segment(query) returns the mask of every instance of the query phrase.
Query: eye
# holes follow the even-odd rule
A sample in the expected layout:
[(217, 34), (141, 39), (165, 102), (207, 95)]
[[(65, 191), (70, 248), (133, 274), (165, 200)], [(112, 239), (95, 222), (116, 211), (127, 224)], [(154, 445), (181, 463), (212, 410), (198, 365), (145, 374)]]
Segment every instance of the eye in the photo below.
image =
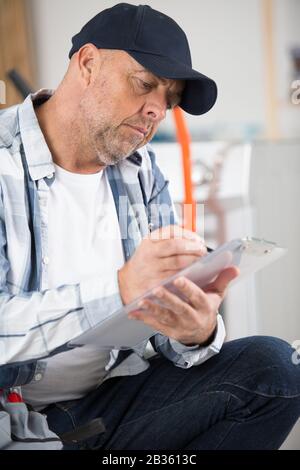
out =
[(136, 80), (140, 88), (144, 89), (146, 91), (151, 91), (153, 89), (153, 85), (151, 83), (145, 82), (145, 81), (141, 79), (136, 77)]

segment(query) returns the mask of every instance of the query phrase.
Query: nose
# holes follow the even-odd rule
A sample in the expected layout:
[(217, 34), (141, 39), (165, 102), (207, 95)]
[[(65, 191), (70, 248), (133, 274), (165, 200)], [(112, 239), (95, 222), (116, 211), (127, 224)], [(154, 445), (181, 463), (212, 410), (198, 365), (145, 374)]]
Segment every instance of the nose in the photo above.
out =
[(146, 101), (144, 105), (142, 110), (144, 117), (153, 122), (158, 124), (160, 122), (166, 117), (167, 104), (166, 100), (166, 96), (162, 93), (155, 91), (148, 95), (147, 96)]

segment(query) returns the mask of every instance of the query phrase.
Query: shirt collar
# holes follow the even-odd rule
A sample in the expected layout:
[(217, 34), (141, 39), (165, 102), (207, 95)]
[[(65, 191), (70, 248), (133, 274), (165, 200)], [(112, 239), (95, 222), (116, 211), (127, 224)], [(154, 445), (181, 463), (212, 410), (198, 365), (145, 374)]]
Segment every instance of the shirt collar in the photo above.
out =
[(52, 156), (39, 125), (34, 109), (33, 103), (46, 101), (54, 93), (52, 90), (42, 89), (37, 92), (29, 95), (19, 107), (18, 113), (19, 121), (19, 128), (30, 175), (33, 180), (37, 180), (48, 176), (52, 176), (55, 171), (54, 168)]
[[(54, 94), (54, 90), (42, 89), (33, 94), (28, 95), (24, 102), (19, 106), (19, 126), (21, 137), (30, 174), (32, 180), (38, 180), (45, 177), (52, 177), (55, 172), (52, 156), (38, 122), (34, 109), (34, 103), (41, 103), (47, 100)], [(140, 167), (142, 163), (143, 147), (135, 152), (129, 157), (126, 160), (131, 163), (139, 167)]]

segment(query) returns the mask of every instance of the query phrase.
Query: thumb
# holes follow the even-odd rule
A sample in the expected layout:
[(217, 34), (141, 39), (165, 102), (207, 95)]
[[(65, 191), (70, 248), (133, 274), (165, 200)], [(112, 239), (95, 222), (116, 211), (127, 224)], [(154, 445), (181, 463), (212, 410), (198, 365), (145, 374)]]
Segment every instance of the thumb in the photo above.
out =
[(214, 281), (203, 288), (204, 293), (205, 292), (213, 292), (217, 294), (221, 297), (223, 298), (224, 296), (229, 283), (238, 276), (240, 272), (238, 268), (234, 266), (232, 266), (223, 270)]

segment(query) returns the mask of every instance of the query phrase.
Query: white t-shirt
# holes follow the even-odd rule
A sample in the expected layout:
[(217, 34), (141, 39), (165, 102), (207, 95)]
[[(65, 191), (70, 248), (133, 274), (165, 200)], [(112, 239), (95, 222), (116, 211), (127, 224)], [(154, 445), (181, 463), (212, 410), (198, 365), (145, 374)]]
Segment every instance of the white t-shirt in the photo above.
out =
[[(48, 220), (49, 227), (48, 234), (48, 288), (55, 288), (67, 284), (75, 284), (90, 278), (98, 277), (119, 269), (124, 263), (120, 231), (113, 197), (105, 171), (94, 174), (86, 175), (68, 172), (55, 164), (55, 179), (49, 191)], [(51, 403), (80, 398), (98, 386), (106, 374), (105, 367), (109, 360), (109, 351), (105, 351), (94, 345), (88, 345), (58, 354), (47, 359), (47, 367), (43, 379), (38, 382), (33, 382), (22, 387), (24, 400), (39, 410)]]

